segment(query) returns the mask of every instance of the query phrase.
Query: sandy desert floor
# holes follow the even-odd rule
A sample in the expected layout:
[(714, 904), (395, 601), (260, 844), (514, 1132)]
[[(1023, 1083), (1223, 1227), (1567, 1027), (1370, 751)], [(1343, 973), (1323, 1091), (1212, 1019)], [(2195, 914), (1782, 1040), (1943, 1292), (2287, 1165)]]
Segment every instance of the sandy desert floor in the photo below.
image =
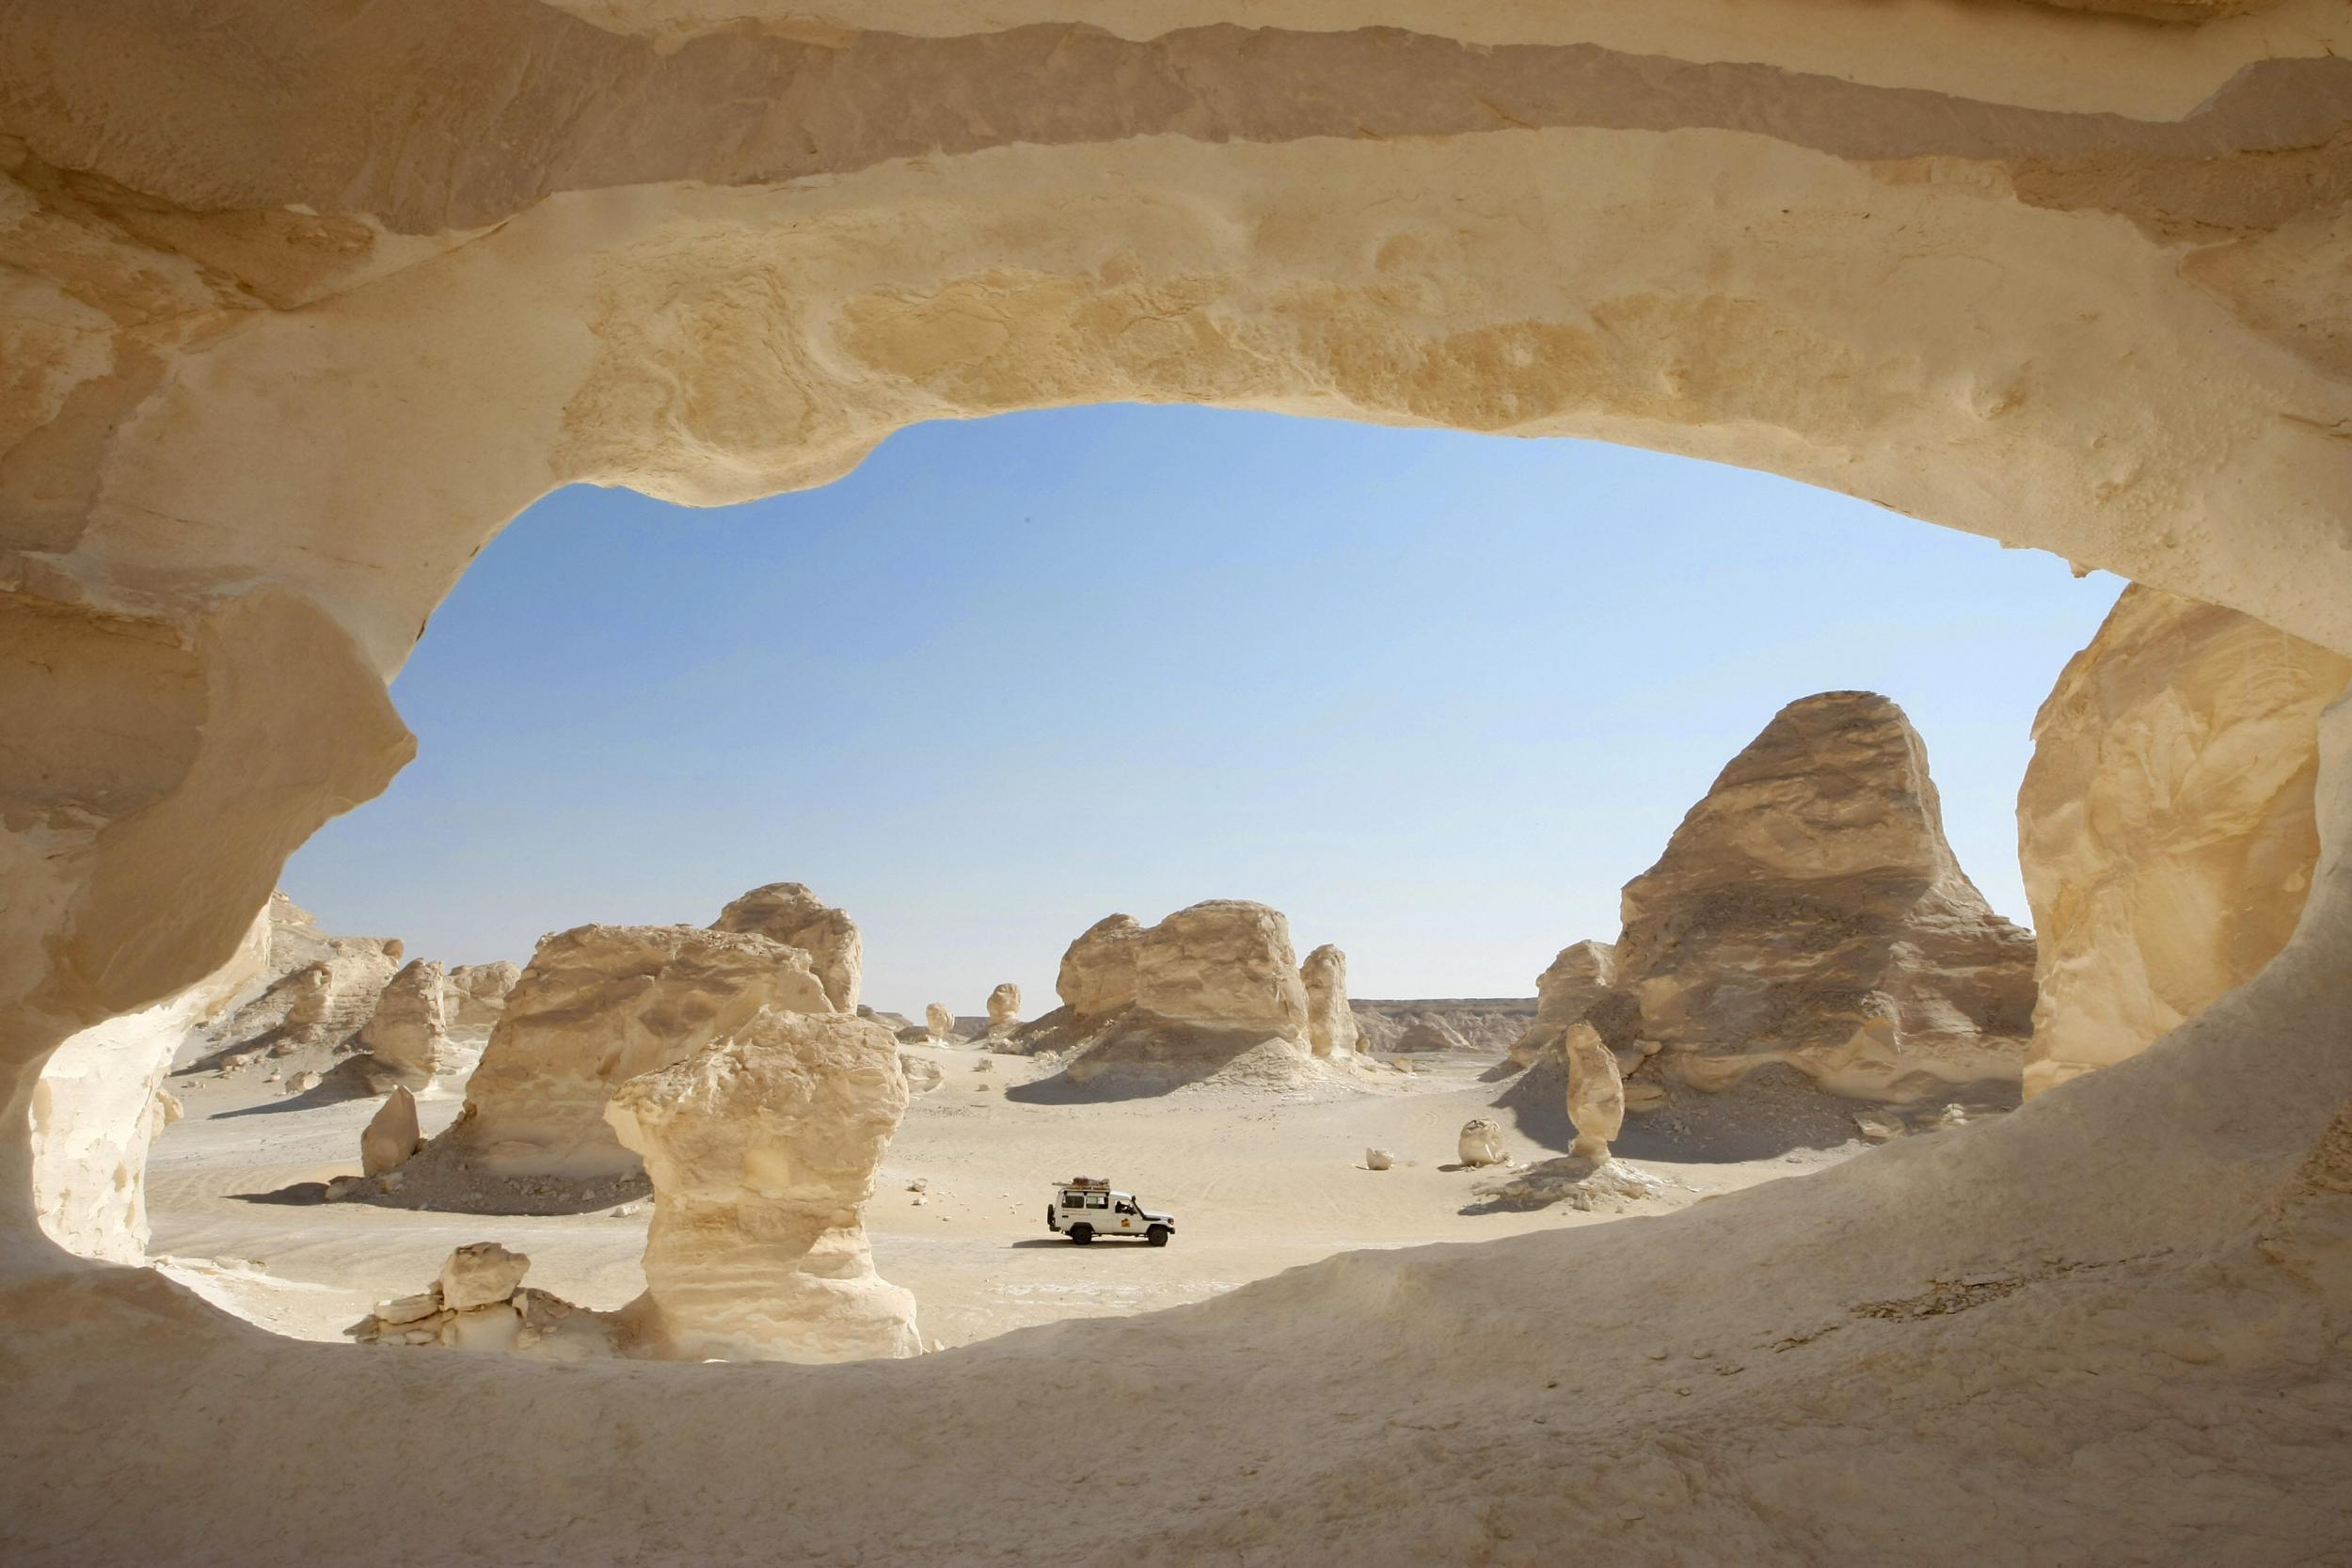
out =
[[(1858, 1141), (1733, 1160), (1686, 1139), (1670, 1159), (1647, 1157), (1632, 1138), (1619, 1148), (1671, 1185), (1667, 1197), (1617, 1213), (1555, 1208), (1533, 1212), (1463, 1213), (1485, 1173), (1455, 1165), (1455, 1140), (1463, 1122), (1484, 1114), (1503, 1121), (1515, 1159), (1546, 1159), (1565, 1147), (1563, 1130), (1517, 1128), (1485, 1056), (1424, 1057), (1414, 1074), (1381, 1072), (1295, 1091), (1200, 1084), (1154, 1098), (1079, 1103), (1026, 1102), (1019, 1089), (1049, 1070), (1032, 1059), (958, 1049), (911, 1048), (943, 1069), (943, 1085), (914, 1098), (866, 1216), (881, 1274), (915, 1292), (925, 1339), (950, 1347), (1056, 1319), (1135, 1313), (1196, 1300), (1343, 1251), (1487, 1238), (1661, 1213), (1713, 1195), (1821, 1167), (1860, 1150)], [(531, 1254), (532, 1284), (591, 1307), (618, 1307), (644, 1287), (638, 1260), (651, 1207), (555, 1217), (431, 1213), (320, 1200), (326, 1179), (356, 1170), (358, 1136), (377, 1101), (309, 1102), (253, 1078), (188, 1073), (170, 1080), (188, 1114), (159, 1139), (148, 1165), (152, 1249), (173, 1275), (216, 1303), (283, 1335), (331, 1341), (375, 1302), (421, 1288), (458, 1243), (496, 1239)], [(1165, 1249), (1115, 1242), (1079, 1249), (1043, 1227), (1048, 1184), (1075, 1172), (1103, 1176), (1179, 1217), (1177, 1240)], [(420, 1102), (428, 1135), (453, 1120), (463, 1101), (462, 1073), (437, 1084)], [(1368, 1144), (1392, 1150), (1395, 1168), (1375, 1173), (1362, 1165)]]

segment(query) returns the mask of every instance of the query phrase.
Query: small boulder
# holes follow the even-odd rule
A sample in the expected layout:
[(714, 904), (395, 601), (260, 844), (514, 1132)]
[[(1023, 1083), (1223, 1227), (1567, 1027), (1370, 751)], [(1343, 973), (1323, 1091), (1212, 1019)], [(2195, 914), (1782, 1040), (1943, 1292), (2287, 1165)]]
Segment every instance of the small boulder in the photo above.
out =
[(509, 1301), (527, 1272), (532, 1259), (525, 1254), (511, 1251), (499, 1243), (469, 1243), (457, 1248), (443, 1266), (437, 1282), (444, 1308), (459, 1312)]
[(406, 1162), (421, 1145), (421, 1132), (415, 1098), (405, 1086), (396, 1086), (388, 1096), (360, 1136), (360, 1151), (363, 1174), (372, 1177), (389, 1173)]
[(1480, 1117), (1466, 1123), (1459, 1133), (1458, 1149), (1460, 1164), (1470, 1166), (1484, 1166), (1504, 1163), (1508, 1158), (1502, 1144), (1502, 1131), (1498, 1123)]
[(1394, 1160), (1390, 1150), (1373, 1146), (1365, 1150), (1364, 1164), (1369, 1170), (1379, 1171), (1391, 1169)]

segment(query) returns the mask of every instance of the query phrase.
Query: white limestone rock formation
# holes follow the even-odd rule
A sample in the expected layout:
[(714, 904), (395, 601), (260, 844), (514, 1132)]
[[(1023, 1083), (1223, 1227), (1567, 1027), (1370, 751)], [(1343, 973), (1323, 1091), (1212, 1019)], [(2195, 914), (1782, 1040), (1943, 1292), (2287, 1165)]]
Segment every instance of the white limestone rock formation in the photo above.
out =
[(1009, 1041), (1017, 1051), (1066, 1050), (1073, 1053), (1064, 1071), (1070, 1082), (1085, 1084), (1109, 1071), (1145, 1083), (1168, 1084), (1229, 1070), (1253, 1079), (1279, 1080), (1311, 1060), (1309, 998), (1283, 915), (1263, 905), (1241, 900), (1211, 900), (1179, 911), (1149, 928), (1121, 914), (1096, 923), (1065, 951), (1057, 982), (1065, 1006), (1018, 1031)]
[(1566, 1112), (1577, 1132), (1571, 1155), (1597, 1163), (1608, 1160), (1610, 1146), (1621, 1131), (1627, 1104), (1619, 1061), (1588, 1022), (1570, 1025), (1563, 1041), (1567, 1068)]
[(1347, 996), (1345, 953), (1327, 942), (1311, 951), (1299, 969), (1306, 994), (1308, 1033), (1311, 1052), (1319, 1057), (1345, 1056), (1355, 1052), (1359, 1031)]
[(93, 1026), (70, 1037), (50, 1058), (33, 1090), (29, 1111), (31, 1184), (38, 1222), (52, 1240), (74, 1253), (110, 1262), (135, 1264), (144, 1260), (150, 1233), (145, 1196), (146, 1160), (155, 1136), (183, 1115), (181, 1102), (163, 1086), (172, 1060), (193, 1029), (214, 1021), (265, 974), (269, 929), (264, 911), (222, 969), (164, 1003)]
[(935, 1002), (927, 1005), (925, 1015), (925, 1028), (927, 1037), (932, 1043), (946, 1043), (955, 1037), (955, 1018), (951, 1010), (943, 1004)]
[(716, 930), (755, 933), (804, 951), (834, 1011), (855, 1012), (862, 985), (863, 951), (861, 932), (846, 911), (827, 905), (803, 884), (784, 881), (755, 888), (727, 905), (712, 927)]
[(510, 960), (498, 960), (490, 963), (456, 966), (448, 970), (444, 990), (444, 1010), (447, 1026), (452, 1029), (490, 1029), (502, 1012), (506, 996), (520, 977), (521, 968)]
[[(811, 5), (691, 0), (389, 6), (48, 0), (0, 25), (8, 220), (0, 724), (0, 1273), (8, 1280), (8, 1553), (28, 1563), (141, 1563), (195, 1552), (238, 1561), (462, 1561), (499, 1550), (583, 1567), (825, 1552), (895, 1568), (975, 1540), (1054, 1561), (1501, 1558), (1573, 1542), (1630, 1561), (2080, 1558), (2294, 1568), (2344, 1551), (2343, 1305), (2253, 1245), (2257, 1217), (2346, 1098), (2352, 1019), (2346, 744), (2322, 758), (2323, 857), (2301, 925), (2270, 964), (2138, 1057), (2042, 1096), (2012, 1117), (1699, 1205), (1667, 1220), (1339, 1257), (1239, 1295), (1063, 1332), (1083, 1364), (1016, 1334), (871, 1376), (405, 1377), (253, 1332), (153, 1272), (79, 1268), (33, 1229), (29, 1109), (43, 1063), (65, 1038), (176, 995), (224, 963), (287, 854), (323, 822), (380, 792), (415, 751), (384, 689), (469, 561), (531, 498), (579, 481), (719, 504), (825, 483), (906, 424), (1104, 400), (1279, 407), (1396, 424), (1622, 440), (1775, 472), (1882, 503), (1887, 537), (1927, 519), (2212, 601), (2352, 656), (2344, 129), (2352, 21), (2341, 0), (1486, 5)], [(1077, 1433), (1095, 1474), (1142, 1479), (1117, 1510), (1073, 1509), (1051, 1453)], [(1530, 1410), (1597, 1463), (1561, 1485)], [(1147, 1370), (1151, 1398), (1106, 1398), (1103, 1368)], [(1397, 1363), (1367, 1419), (1366, 1346)], [(616, 1387), (635, 1440), (616, 1466)]]
[(1135, 1003), (1136, 983), (1136, 956), (1145, 934), (1140, 923), (1132, 914), (1115, 913), (1096, 923), (1071, 943), (1058, 966), (1057, 990), (1063, 1006), (1078, 1016), (1100, 1017)]
[(1567, 1027), (1585, 1019), (1611, 990), (1616, 974), (1615, 949), (1612, 943), (1584, 940), (1564, 948), (1537, 978), (1538, 1001), (1536, 1018), (1511, 1048), (1511, 1060), (1521, 1067), (1531, 1066), (1546, 1055), (1560, 1055)]
[(1145, 934), (1136, 949), (1136, 1005), (1158, 1018), (1204, 1029), (1259, 1031), (1302, 1044), (1307, 1040), (1308, 1006), (1284, 916), (1264, 905), (1242, 900), (1209, 900), (1172, 913)]
[(945, 1072), (936, 1062), (901, 1051), (899, 1054), (899, 1062), (911, 1093), (929, 1093), (941, 1087), (945, 1082)]
[(2319, 851), (2313, 804), (2320, 712), (2352, 681), (2352, 661), (2232, 610), (2135, 585), (2127, 588), (2091, 642), (2068, 664), (2034, 722), (2035, 751), (2018, 796), (2020, 856), (2036, 928), (2038, 993), (2024, 1081), (2027, 1096), (2134, 1054), (2261, 971), (2289, 938), (2302, 911)]
[(833, 1009), (806, 952), (761, 935), (687, 927), (623, 927), (590, 925), (544, 938), (516, 985), (468, 1085), (466, 1106), (458, 1120), (432, 1141), (407, 1185), (415, 1202), (428, 1200), (421, 1177), (453, 1175), (445, 1166), (463, 1165), (471, 1176), (592, 1181), (641, 1173), (639, 1160), (615, 1140), (601, 1113), (615, 1086), (633, 1077), (675, 1063), (732, 1034), (766, 1008), (823, 1014)]
[(1465, 1042), (1468, 1050), (1502, 1055), (1529, 1031), (1536, 1013), (1534, 998), (1350, 999), (1350, 1010), (1359, 1031), (1357, 1049), (1359, 1053), (1396, 1053), (1404, 1037), (1423, 1020), (1433, 1020)]
[(1474, 1167), (1507, 1163), (1508, 1154), (1502, 1141), (1502, 1128), (1495, 1121), (1483, 1117), (1467, 1121), (1458, 1135), (1457, 1148), (1459, 1164)]
[(1393, 1166), (1393, 1155), (1389, 1149), (1377, 1147), (1368, 1147), (1364, 1152), (1363, 1162), (1366, 1168), (1373, 1171), (1386, 1171)]
[[(272, 892), (260, 919), (264, 929), (260, 964), (263, 984), (258, 994), (241, 995), (233, 1012), (206, 1031), (213, 1044), (205, 1059), (215, 1065), (248, 1051), (282, 1055), (314, 1047), (342, 1048), (369, 1020), (383, 990), (405, 961), (405, 945), (399, 939), (329, 936), (322, 932), (315, 918), (281, 892)], [(326, 1055), (313, 1051), (310, 1058), (324, 1065)]]
[(1403, 1030), (1388, 1048), (1394, 1053), (1410, 1054), (1445, 1052), (1466, 1052), (1473, 1049), (1468, 1038), (1442, 1015), (1432, 1012), (1412, 1017), (1406, 1021)]
[(1731, 764), (1686, 816), (1655, 865), (1625, 885), (1614, 989), (1630, 1002), (1600, 1032), (1614, 1048), (1652, 1039), (1663, 1048), (1657, 1070), (1700, 1089), (1725, 1089), (1765, 1064), (1785, 1063), (1831, 1091), (1865, 1098), (1943, 1100), (1953, 1083), (2015, 1084), (2021, 1071), (2034, 999), (2032, 936), (1993, 912), (1961, 868), (1946, 840), (1924, 746), (1897, 705), (1871, 692), (1824, 692), (1788, 705)]
[(367, 1053), (371, 1079), (416, 1089), (426, 1087), (445, 1064), (449, 1046), (445, 1007), (446, 973), (438, 959), (416, 959), (405, 966), (383, 988), (371, 1017), (358, 1032), (356, 1042)]
[(632, 1078), (615, 1092), (604, 1115), (622, 1144), (643, 1158), (653, 1181), (655, 1208), (644, 1260), (647, 1291), (626, 1314), (645, 1352), (675, 1358), (827, 1362), (919, 1354), (913, 1296), (877, 1276), (860, 1217), (909, 1096), (895, 1040), (887, 1029), (856, 1017), (765, 1011), (725, 1039), (684, 1061)]
[(416, 1101), (408, 1087), (395, 1085), (362, 1132), (360, 1142), (362, 1176), (379, 1177), (405, 1164), (422, 1145)]
[(419, 1292), (382, 1303), (345, 1333), (361, 1343), (393, 1346), (447, 1348), (483, 1354), (518, 1354), (548, 1360), (602, 1359), (625, 1351), (613, 1315), (590, 1311), (521, 1283), (531, 1265), (530, 1258), (495, 1243), (475, 1243), (455, 1248), (434, 1282)]
[(989, 1034), (993, 1037), (1011, 1030), (1019, 1024), (1022, 1001), (1021, 989), (1016, 983), (1008, 982), (997, 985), (991, 992), (986, 1003)]

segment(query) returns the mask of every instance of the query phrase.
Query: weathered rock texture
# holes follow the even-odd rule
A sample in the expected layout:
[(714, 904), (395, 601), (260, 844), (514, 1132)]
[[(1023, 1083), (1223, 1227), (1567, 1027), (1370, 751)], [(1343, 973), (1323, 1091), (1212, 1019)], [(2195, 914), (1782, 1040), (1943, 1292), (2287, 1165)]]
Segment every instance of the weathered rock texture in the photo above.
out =
[(826, 1014), (831, 1005), (804, 952), (760, 935), (683, 927), (620, 927), (591, 925), (545, 938), (514, 990), (468, 1086), (466, 1107), (457, 1122), (432, 1142), (427, 1159), (461, 1163), (486, 1176), (595, 1179), (636, 1172), (638, 1159), (615, 1140), (601, 1113), (613, 1089), (628, 1079), (675, 1063), (739, 1030), (765, 1008)]
[(1019, 1022), (1022, 1001), (1021, 990), (1017, 984), (1007, 982), (994, 987), (987, 999), (986, 1009), (990, 1033), (993, 1034), (1009, 1029)]
[(657, 1203), (644, 1259), (647, 1291), (631, 1313), (639, 1337), (673, 1357), (827, 1362), (919, 1354), (913, 1296), (878, 1278), (860, 1218), (885, 1148), (909, 1100), (895, 1038), (881, 1025), (852, 1017), (765, 1012), (728, 1037), (684, 1061), (632, 1078), (614, 1094), (604, 1115), (623, 1144), (644, 1159)]
[(163, 1085), (172, 1060), (191, 1031), (214, 1021), (266, 973), (269, 929), (267, 912), (256, 916), (245, 941), (222, 968), (174, 998), (74, 1034), (51, 1056), (35, 1089), (28, 1113), (32, 1188), (39, 1222), (51, 1240), (75, 1253), (115, 1263), (142, 1262), (150, 1236), (145, 1199), (145, 1164), (155, 1136), (181, 1115), (180, 1102)]
[(1537, 979), (1538, 993), (1536, 1017), (1512, 1047), (1512, 1061), (1527, 1067), (1545, 1055), (1560, 1053), (1568, 1026), (1584, 1020), (1611, 991), (1616, 971), (1614, 946), (1586, 939), (1563, 949)]
[(1471, 1050), (1470, 1042), (1441, 1014), (1425, 1013), (1406, 1021), (1401, 1034), (1388, 1046), (1391, 1051), (1402, 1053), (1438, 1053)]
[(447, 976), (440, 961), (417, 958), (402, 969), (383, 987), (369, 1021), (358, 1031), (356, 1043), (368, 1054), (373, 1076), (412, 1088), (426, 1087), (444, 1064), (449, 1045), (444, 996)]
[(1311, 1058), (1308, 990), (1299, 971), (1284, 916), (1263, 905), (1241, 900), (1211, 900), (1179, 911), (1149, 928), (1121, 914), (1098, 923), (1073, 942), (1063, 958), (1057, 985), (1066, 1005), (1020, 1031), (1010, 1042), (1023, 1051), (1075, 1050), (1066, 1073), (1079, 1083), (1111, 1069), (1189, 1077), (1221, 1069), (1247, 1055), (1258, 1069)]
[(516, 1353), (551, 1360), (600, 1359), (623, 1351), (612, 1315), (586, 1311), (548, 1292), (521, 1285), (532, 1259), (497, 1243), (474, 1243), (455, 1248), (434, 1282), (421, 1292), (379, 1304), (370, 1315), (345, 1331), (360, 1343), (449, 1348), (477, 1353)]
[(384, 990), (403, 965), (405, 946), (397, 939), (329, 936), (322, 932), (314, 917), (280, 892), (272, 892), (263, 913), (266, 933), (262, 957), (262, 988), (206, 1031), (215, 1048), (206, 1056), (211, 1063), (249, 1052), (284, 1055), (308, 1047), (341, 1048), (371, 1020)]
[(1306, 993), (1309, 1040), (1314, 1055), (1327, 1057), (1354, 1053), (1359, 1032), (1346, 994), (1346, 955), (1334, 945), (1326, 943), (1311, 951), (1301, 965), (1301, 978)]
[(806, 952), (834, 1011), (853, 1012), (857, 1008), (863, 972), (863, 948), (860, 931), (846, 911), (827, 905), (803, 884), (783, 881), (753, 890), (727, 905), (712, 927), (717, 930), (755, 933)]
[(1136, 996), (1136, 953), (1144, 939), (1144, 929), (1135, 916), (1117, 912), (1096, 923), (1070, 944), (1058, 968), (1057, 990), (1063, 1006), (1081, 1016), (1100, 1016), (1133, 1004)]
[(955, 1019), (951, 1011), (944, 1004), (932, 1003), (927, 1006), (925, 1030), (929, 1038), (935, 1042), (943, 1042), (955, 1037)]
[[(145, 1562), (186, 1542), (225, 1560), (339, 1561), (470, 1560), (497, 1542), (568, 1564), (845, 1554), (871, 1566), (939, 1560), (946, 1541), (1019, 1542), (1041, 1559), (1456, 1560), (1587, 1540), (1628, 1560), (2011, 1560), (2021, 1553), (2269, 1568), (2339, 1554), (2351, 1393), (2323, 1354), (2347, 1332), (2340, 1306), (2251, 1245), (2254, 1225), (2352, 1092), (2344, 740), (2322, 753), (2323, 858), (2302, 924), (2270, 966), (2142, 1055), (2003, 1118), (1699, 1205), (1654, 1225), (1567, 1227), (1446, 1250), (1354, 1253), (1211, 1302), (865, 1372), (784, 1379), (636, 1368), (626, 1466), (615, 1466), (615, 1379), (501, 1380), (287, 1349), (148, 1272), (77, 1268), (35, 1230), (27, 1128), (40, 1067), (68, 1037), (168, 999), (227, 963), (288, 855), (326, 819), (378, 794), (414, 751), (384, 689), (473, 554), (535, 497), (580, 482), (715, 504), (823, 482), (910, 422), (1098, 400), (1186, 402), (1516, 435), (1595, 436), (1767, 469), (2222, 605), (2352, 655), (2352, 327), (2343, 293), (2352, 17), (2337, 0), (2168, 7), (2166, 25), (2055, 6), (1764, 0), (1429, 7), (1364, 0), (1102, 7), (645, 0), (55, 4), (0, 17), (0, 197), (8, 203), (0, 418), (0, 1234), (8, 1412), (0, 1545), (21, 1562)], [(1116, 1511), (1073, 1510), (1054, 1453), (1081, 1433), (1096, 1473), (1152, 1478)], [(1742, 1375), (1672, 1377), (1647, 1356), (1664, 1346), (1749, 1354)], [(1583, 1465), (1572, 1486), (1530, 1453), (1534, 1414)], [(1100, 1368), (1175, 1367), (1141, 1398), (1105, 1399)], [(1365, 1345), (1395, 1362), (1363, 1421)], [(878, 1449), (873, 1433), (921, 1433), (919, 1457)]]
[(1502, 1054), (1527, 1032), (1537, 1009), (1534, 998), (1381, 1000), (1351, 998), (1351, 1011), (1359, 1027), (1359, 1052), (1392, 1053), (1406, 1048), (1399, 1043), (1417, 1026), (1427, 1022), (1462, 1039), (1470, 1049)]
[(521, 968), (509, 960), (498, 960), (491, 963), (455, 966), (448, 971), (444, 994), (445, 1022), (452, 1028), (491, 1028), (501, 1014), (506, 997), (519, 978)]
[(2038, 994), (2025, 1086), (2028, 1095), (2134, 1054), (2258, 973), (2284, 944), (2302, 911), (2319, 849), (2313, 805), (2319, 713), (2352, 680), (2352, 661), (2235, 612), (2137, 585), (2127, 589), (2090, 646), (2069, 663), (2035, 721), (2036, 750), (2019, 795), (2020, 854), (2036, 926)]
[(1135, 952), (1136, 1006), (1161, 1019), (1206, 1029), (1263, 1031), (1269, 1035), (1304, 1041), (1308, 1023), (1307, 994), (1299, 976), (1285, 917), (1263, 905), (1239, 900), (1210, 900), (1175, 912), (1144, 934)]
[(1939, 1092), (1949, 1082), (2015, 1080), (2021, 1070), (2034, 1000), (2032, 936), (1994, 913), (1960, 867), (1946, 840), (1924, 746), (1899, 707), (1877, 694), (1832, 691), (1788, 705), (1725, 769), (1676, 832), (1659, 862), (1625, 886), (1615, 985), (1635, 1006), (1600, 1030), (1614, 1048), (1644, 1038), (1663, 1044), (1659, 1069), (1699, 1088), (1724, 1088), (1766, 1063), (1785, 1063), (1836, 1092), (1881, 1098)]
[(1502, 1131), (1499, 1123), (1481, 1117), (1467, 1122), (1457, 1136), (1457, 1152), (1459, 1161), (1463, 1165), (1481, 1166), (1506, 1162), (1508, 1156), (1502, 1139)]
[(1578, 1158), (1602, 1162), (1608, 1160), (1610, 1146), (1621, 1131), (1627, 1105), (1618, 1059), (1590, 1024), (1581, 1022), (1568, 1028), (1563, 1045), (1567, 1066), (1566, 1112), (1578, 1133), (1570, 1154)]

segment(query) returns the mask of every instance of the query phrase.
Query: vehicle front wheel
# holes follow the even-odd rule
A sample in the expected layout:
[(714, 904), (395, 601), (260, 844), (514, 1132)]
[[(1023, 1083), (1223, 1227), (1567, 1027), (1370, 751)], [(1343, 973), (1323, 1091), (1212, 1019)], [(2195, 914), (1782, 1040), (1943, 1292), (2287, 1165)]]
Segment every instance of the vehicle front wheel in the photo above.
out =
[(1147, 1228), (1146, 1239), (1152, 1246), (1165, 1246), (1169, 1241), (1170, 1233), (1167, 1226), (1155, 1224)]
[(1089, 1224), (1080, 1223), (1073, 1227), (1069, 1232), (1070, 1238), (1073, 1243), (1080, 1244), (1089, 1243), (1094, 1238), (1094, 1229)]

